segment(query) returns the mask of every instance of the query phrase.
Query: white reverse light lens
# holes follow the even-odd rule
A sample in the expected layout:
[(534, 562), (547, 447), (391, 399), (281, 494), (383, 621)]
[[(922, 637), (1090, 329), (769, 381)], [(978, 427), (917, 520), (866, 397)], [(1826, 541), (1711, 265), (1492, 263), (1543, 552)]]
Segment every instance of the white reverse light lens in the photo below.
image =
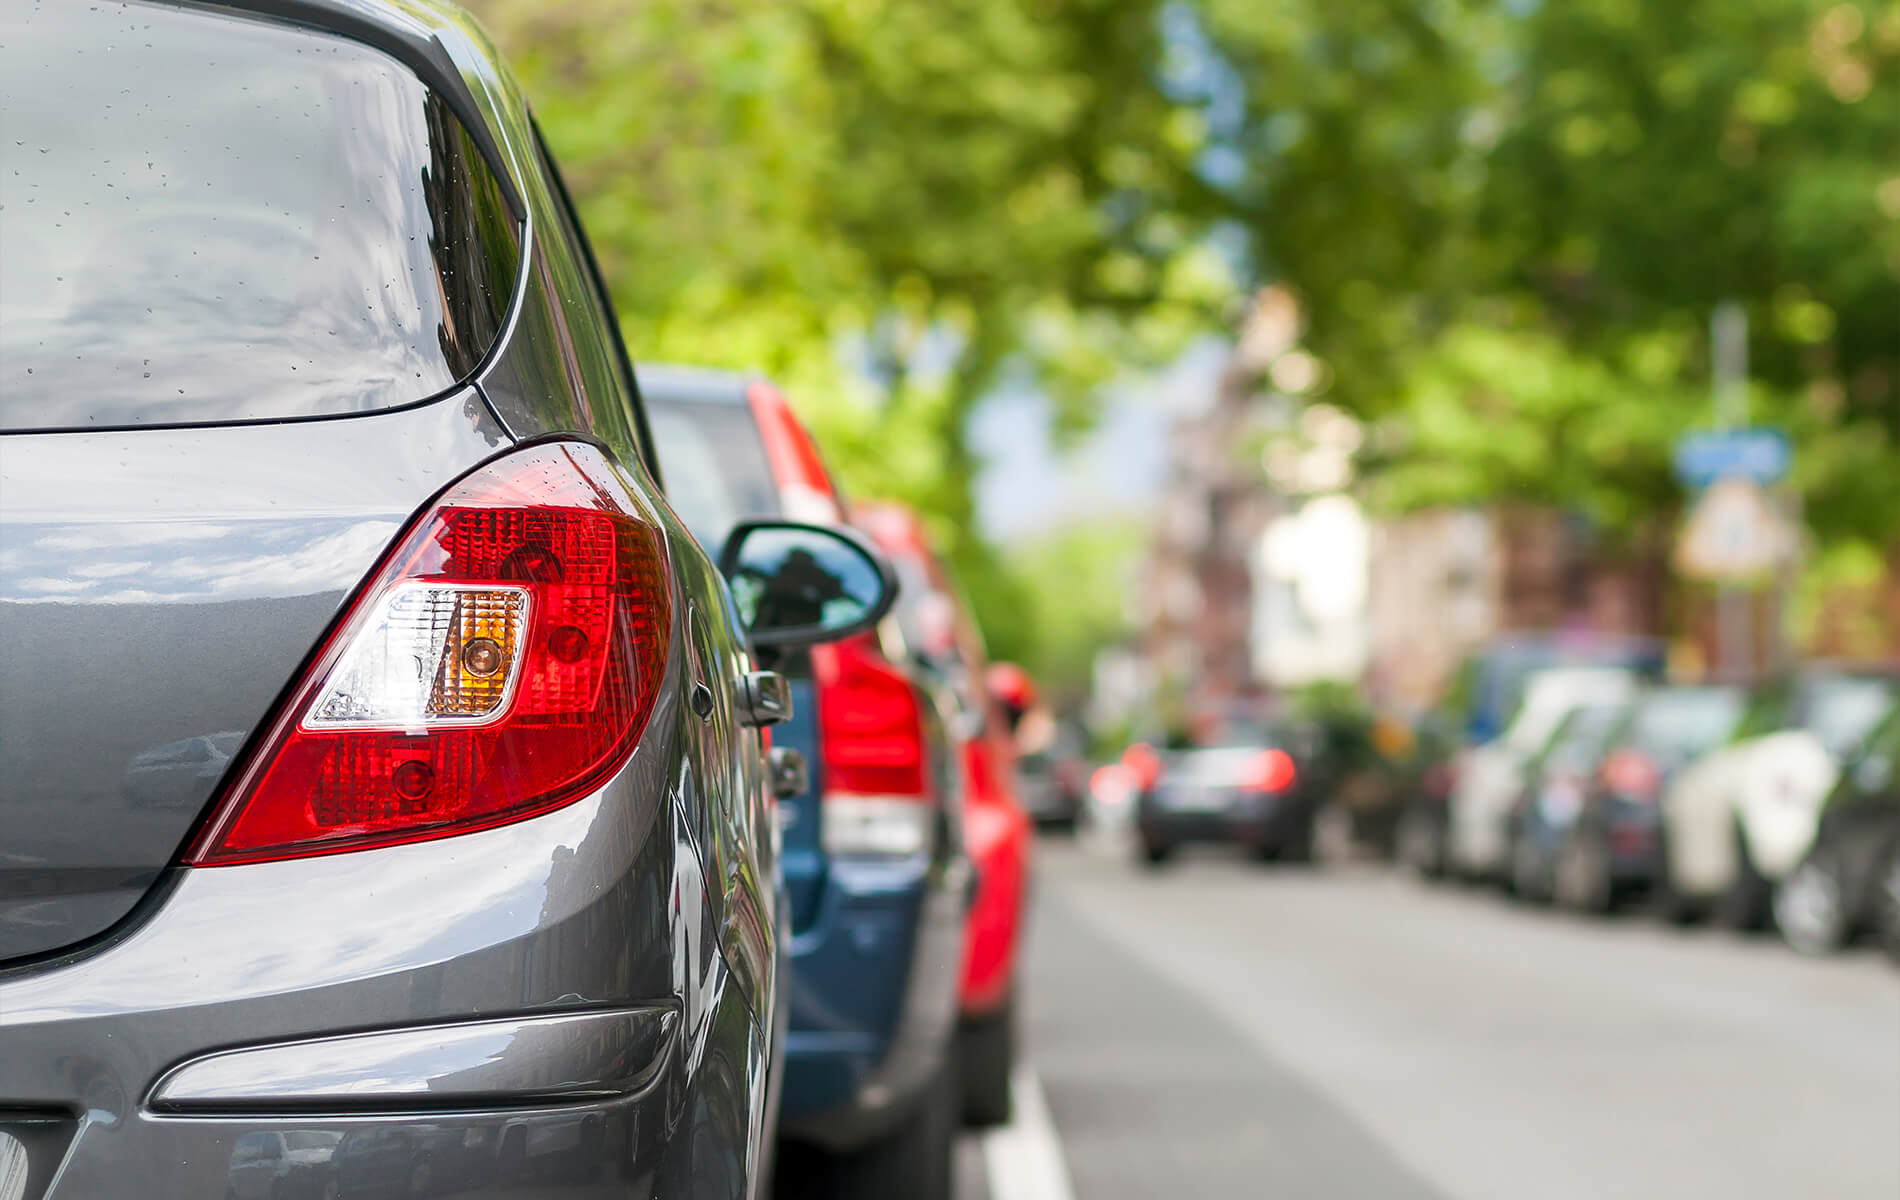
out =
[(501, 716), (514, 689), (530, 610), (527, 589), (410, 583), (393, 588), (381, 598), (373, 614), (329, 674), (301, 725), (308, 730), (378, 727), (409, 728), (443, 724), (478, 725)]
[(934, 847), (937, 814), (934, 806), (916, 798), (828, 793), (821, 803), (822, 841), (828, 854), (888, 857), (905, 857), (926, 854)]

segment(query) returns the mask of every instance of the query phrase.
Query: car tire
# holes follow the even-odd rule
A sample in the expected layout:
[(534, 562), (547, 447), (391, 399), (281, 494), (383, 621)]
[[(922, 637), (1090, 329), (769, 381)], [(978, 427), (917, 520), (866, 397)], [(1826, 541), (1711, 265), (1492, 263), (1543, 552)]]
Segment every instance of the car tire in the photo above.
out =
[(1809, 853), (1774, 890), (1772, 914), (1786, 944), (1805, 955), (1832, 954), (1844, 945), (1852, 931), (1845, 887), (1844, 866), (1837, 851), (1821, 845)]
[(1540, 906), (1549, 904), (1552, 898), (1551, 886), (1535, 848), (1529, 838), (1519, 831), (1512, 844), (1509, 889), (1519, 901)]
[(1315, 861), (1319, 814), (1309, 812), (1297, 826), (1291, 838), (1275, 848), (1274, 858), (1278, 861), (1297, 864), (1309, 864)]
[(1883, 949), (1895, 963), (1900, 964), (1900, 842), (1890, 847), (1881, 865), (1874, 882), (1874, 918), (1876, 932)]
[(1401, 862), (1420, 877), (1432, 880), (1442, 879), (1446, 872), (1446, 856), (1443, 834), (1435, 821), (1427, 815), (1412, 809), (1402, 818), (1398, 834), (1398, 856)]
[(1735, 931), (1758, 931), (1766, 928), (1771, 915), (1773, 896), (1772, 884), (1755, 865), (1739, 821), (1733, 828), (1735, 867), (1734, 877), (1718, 903), (1716, 915), (1720, 925)]
[(1553, 896), (1557, 904), (1566, 910), (1593, 915), (1606, 915), (1613, 911), (1616, 899), (1610, 868), (1608, 848), (1603, 838), (1591, 829), (1580, 828), (1570, 831), (1559, 850), (1553, 874)]
[(986, 1128), (1006, 1124), (1012, 1116), (1010, 1081), (1015, 1059), (1016, 1025), (1013, 995), (998, 1012), (966, 1023), (959, 1032), (958, 1058), (961, 1081), (962, 1122), (967, 1128)]
[(1702, 905), (1694, 897), (1684, 892), (1676, 885), (1666, 828), (1657, 850), (1657, 872), (1649, 906), (1656, 917), (1664, 923), (1680, 927), (1692, 925), (1703, 917)]
[(1167, 863), (1174, 853), (1174, 846), (1144, 840), (1140, 843), (1139, 852), (1143, 864), (1150, 868), (1157, 868)]
[(885, 1137), (837, 1162), (829, 1195), (834, 1200), (949, 1200), (953, 1196), (954, 1148), (960, 1095), (953, 1072), (947, 1068), (941, 1071), (903, 1123)]

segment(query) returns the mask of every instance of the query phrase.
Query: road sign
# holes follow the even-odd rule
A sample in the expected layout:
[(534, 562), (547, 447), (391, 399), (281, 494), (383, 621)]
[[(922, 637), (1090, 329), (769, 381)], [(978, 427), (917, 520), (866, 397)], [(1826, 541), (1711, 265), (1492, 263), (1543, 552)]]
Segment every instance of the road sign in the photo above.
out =
[(1794, 530), (1768, 495), (1754, 481), (1741, 475), (1718, 479), (1703, 492), (1689, 518), (1677, 548), (1676, 566), (1687, 577), (1714, 580), (1747, 579), (1772, 571), (1790, 559), (1797, 543)]
[(1719, 479), (1739, 477), (1763, 484), (1776, 482), (1786, 474), (1791, 461), (1791, 448), (1788, 438), (1781, 431), (1767, 428), (1689, 433), (1677, 443), (1674, 456), (1676, 472), (1682, 482), (1693, 487), (1705, 487)]

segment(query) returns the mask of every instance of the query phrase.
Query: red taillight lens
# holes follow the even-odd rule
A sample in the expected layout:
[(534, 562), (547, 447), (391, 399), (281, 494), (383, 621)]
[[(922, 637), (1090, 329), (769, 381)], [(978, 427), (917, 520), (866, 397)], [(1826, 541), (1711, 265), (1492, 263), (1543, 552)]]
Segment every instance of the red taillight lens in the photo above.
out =
[(1268, 749), (1261, 752), (1248, 763), (1244, 783), (1247, 788), (1254, 791), (1276, 793), (1292, 787), (1297, 778), (1297, 767), (1290, 755), (1280, 749)]
[(417, 520), (350, 608), (193, 851), (192, 861), (206, 865), (280, 859), (446, 836), (520, 819), (578, 800), (624, 764), (651, 714), (671, 639), (671, 587), (659, 529), (599, 451), (582, 443), (534, 446), (502, 458), (458, 483)]
[(928, 798), (922, 716), (915, 689), (906, 674), (883, 658), (868, 635), (835, 645), (813, 648), (812, 660), (819, 712), (819, 737), (827, 792)]
[(1138, 790), (1145, 791), (1152, 789), (1159, 780), (1162, 770), (1162, 763), (1159, 755), (1149, 744), (1137, 742), (1126, 748), (1121, 759), (1122, 765), (1129, 770)]
[(1608, 788), (1625, 798), (1648, 802), (1656, 799), (1661, 787), (1662, 773), (1655, 763), (1638, 751), (1623, 749), (1612, 753), (1605, 758), (1601, 768), (1601, 777)]

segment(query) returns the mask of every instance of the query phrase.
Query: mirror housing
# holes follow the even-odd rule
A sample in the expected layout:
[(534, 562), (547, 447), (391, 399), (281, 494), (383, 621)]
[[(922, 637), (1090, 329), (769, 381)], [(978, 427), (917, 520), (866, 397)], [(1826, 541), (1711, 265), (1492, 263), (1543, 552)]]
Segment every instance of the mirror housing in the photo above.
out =
[(872, 629), (889, 611), (898, 594), (898, 578), (888, 561), (865, 538), (845, 528), (782, 520), (752, 520), (735, 525), (720, 553), (718, 564), (729, 585), (753, 645), (759, 648), (798, 648), (838, 640)]
[(1026, 713), (1036, 705), (1038, 700), (1036, 688), (1028, 673), (1016, 664), (1008, 662), (995, 662), (990, 665), (986, 673), (984, 683), (992, 699), (1002, 710), (1012, 733), (1018, 730)]

